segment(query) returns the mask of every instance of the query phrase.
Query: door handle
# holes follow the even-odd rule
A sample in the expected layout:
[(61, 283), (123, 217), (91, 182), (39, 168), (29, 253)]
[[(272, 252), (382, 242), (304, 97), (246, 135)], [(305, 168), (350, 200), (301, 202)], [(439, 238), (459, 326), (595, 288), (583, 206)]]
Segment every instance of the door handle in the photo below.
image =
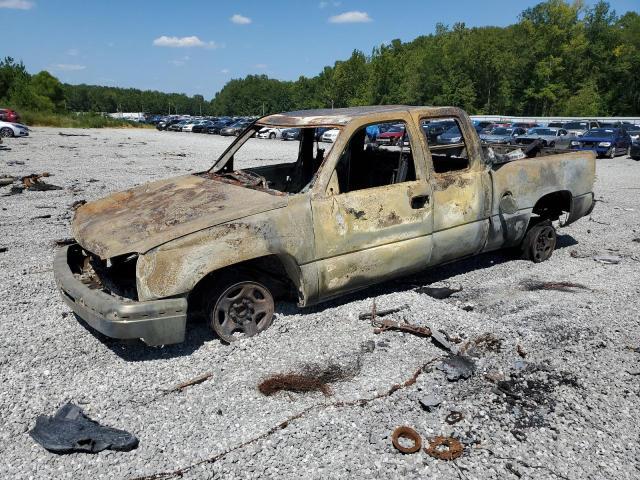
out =
[(411, 198), (411, 208), (414, 209), (419, 209), (423, 208), (428, 204), (430, 199), (429, 195), (419, 195)]

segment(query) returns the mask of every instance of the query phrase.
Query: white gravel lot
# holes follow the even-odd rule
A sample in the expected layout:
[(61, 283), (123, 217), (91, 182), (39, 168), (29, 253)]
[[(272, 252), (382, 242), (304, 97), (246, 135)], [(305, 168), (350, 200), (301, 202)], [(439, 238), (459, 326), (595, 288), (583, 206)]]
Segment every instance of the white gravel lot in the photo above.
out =
[[(56, 239), (69, 237), (70, 203), (80, 199), (91, 200), (145, 181), (206, 169), (231, 140), (217, 136), (140, 130), (67, 130), (35, 127), (28, 139), (7, 139), (0, 149), (0, 174), (19, 176), (46, 171), (53, 174), (47, 181), (65, 189), (0, 197), (0, 247), (9, 247), (0, 257), (0, 479), (131, 478), (184, 469), (184, 478), (290, 478), (635, 479), (640, 477), (640, 331), (640, 163), (624, 157), (598, 161), (595, 210), (591, 216), (559, 231), (559, 246), (550, 260), (538, 265), (499, 253), (489, 254), (431, 270), (417, 277), (389, 283), (304, 311), (289, 303), (279, 303), (274, 326), (259, 336), (227, 346), (219, 342), (203, 323), (190, 322), (185, 344), (158, 348), (108, 339), (84, 327), (61, 301), (54, 285), (52, 265)], [(45, 451), (26, 434), (40, 414), (52, 414), (67, 401), (78, 403), (93, 420), (137, 434), (141, 445), (131, 452), (57, 455)], [(415, 383), (386, 396), (388, 389), (411, 378), (417, 368), (445, 354), (427, 339), (396, 332), (375, 335), (369, 322), (357, 319), (359, 313), (370, 310), (373, 297), (379, 309), (410, 305), (394, 317), (441, 330), (466, 342), (490, 333), (502, 341), (500, 350), (476, 347), (476, 373), (467, 380), (448, 382), (436, 362), (424, 369)], [(305, 362), (355, 362), (359, 357), (363, 367), (353, 379), (334, 384), (334, 395), (281, 393), (265, 398), (255, 387), (266, 375), (295, 369)], [(425, 441), (437, 435), (453, 435), (465, 441), (464, 456), (452, 462), (433, 459), (424, 452), (404, 456), (392, 447), (389, 435), (399, 425), (413, 426)], [(589, 288), (573, 292), (525, 291), (519, 283), (530, 280), (577, 282)], [(414, 291), (412, 286), (448, 283), (465, 289), (447, 300), (436, 300)], [(293, 143), (251, 139), (256, 157), (289, 155)], [(163, 394), (163, 390), (211, 370), (213, 378), (178, 393)], [(422, 409), (418, 400), (434, 394), (444, 401), (432, 413)], [(600, 253), (622, 257), (620, 264), (604, 265), (590, 257)], [(449, 426), (444, 419), (452, 410), (463, 412), (463, 421)], [(498, 384), (513, 395), (501, 393), (494, 382), (502, 377), (512, 383)], [(348, 403), (377, 396), (381, 397), (361, 405)], [(59, 131), (89, 136), (60, 137)], [(516, 351), (518, 344), (527, 352), (523, 360)]]

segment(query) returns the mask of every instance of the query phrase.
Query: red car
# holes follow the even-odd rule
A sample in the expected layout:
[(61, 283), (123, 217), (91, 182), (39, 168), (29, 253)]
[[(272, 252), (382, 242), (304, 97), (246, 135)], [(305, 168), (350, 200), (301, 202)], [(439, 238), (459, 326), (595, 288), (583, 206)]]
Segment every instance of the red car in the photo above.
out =
[(402, 138), (405, 132), (405, 125), (394, 125), (385, 132), (377, 136), (376, 142), (381, 145), (398, 145), (402, 140)]
[(14, 123), (19, 123), (20, 121), (20, 117), (17, 112), (13, 111), (14, 110), (8, 109), (0, 108), (0, 120), (3, 121)]

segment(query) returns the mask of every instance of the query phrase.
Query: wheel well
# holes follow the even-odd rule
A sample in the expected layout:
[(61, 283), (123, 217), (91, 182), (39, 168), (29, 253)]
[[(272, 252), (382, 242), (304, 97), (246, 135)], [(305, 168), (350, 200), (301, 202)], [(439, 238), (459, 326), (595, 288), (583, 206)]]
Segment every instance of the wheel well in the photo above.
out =
[(287, 298), (296, 296), (297, 289), (295, 284), (288, 274), (284, 261), (276, 255), (269, 255), (231, 265), (211, 272), (203, 277), (194, 287), (188, 295), (189, 310), (193, 312), (197, 312), (201, 310), (203, 306), (202, 300), (220, 274), (230, 271), (237, 271), (246, 272), (269, 287), (275, 298)]
[(566, 212), (570, 212), (571, 208), (572, 194), (568, 191), (558, 191), (543, 196), (538, 200), (533, 208), (532, 213), (540, 219), (535, 222), (547, 220), (553, 221), (558, 220), (561, 215)]

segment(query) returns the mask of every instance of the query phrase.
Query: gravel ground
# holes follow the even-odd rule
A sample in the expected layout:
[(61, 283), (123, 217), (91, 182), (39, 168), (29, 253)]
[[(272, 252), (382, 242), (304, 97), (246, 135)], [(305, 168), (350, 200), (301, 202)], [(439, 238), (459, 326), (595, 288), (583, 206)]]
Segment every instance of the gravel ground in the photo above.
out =
[[(0, 247), (8, 247), (0, 259), (0, 478), (130, 478), (185, 469), (183, 478), (428, 478), (499, 479), (512, 478), (623, 479), (640, 478), (639, 415), (640, 334), (638, 330), (640, 281), (640, 163), (629, 159), (599, 160), (596, 196), (599, 201), (591, 217), (559, 230), (559, 246), (550, 261), (534, 264), (497, 253), (476, 257), (303, 311), (288, 303), (279, 303), (273, 327), (258, 336), (225, 347), (201, 323), (191, 321), (185, 344), (158, 348), (108, 339), (82, 325), (59, 298), (51, 272), (56, 239), (69, 237), (70, 204), (79, 199), (91, 200), (133, 185), (208, 167), (231, 139), (214, 136), (138, 130), (63, 130), (84, 136), (60, 136), (60, 129), (35, 128), (28, 139), (7, 139), (0, 149), (0, 173), (18, 176), (46, 171), (53, 175), (47, 181), (65, 189), (0, 197)], [(53, 455), (35, 443), (27, 434), (39, 414), (52, 414), (67, 401), (78, 403), (93, 420), (137, 434), (141, 445), (131, 452)], [(440, 330), (469, 347), (477, 368), (471, 378), (449, 382), (438, 366), (446, 353), (427, 339), (395, 331), (376, 335), (368, 321), (358, 319), (359, 313), (369, 311), (375, 298), (378, 309), (409, 305), (393, 317)], [(334, 395), (285, 393), (264, 397), (256, 386), (268, 374), (292, 371), (307, 363), (332, 363), (356, 370), (353, 378), (332, 385)], [(436, 435), (454, 435), (466, 444), (463, 456), (451, 462), (434, 459), (423, 452), (403, 456), (392, 447), (389, 434), (399, 425), (413, 426), (426, 443)], [(251, 146), (258, 156), (286, 157), (294, 144), (253, 138)], [(571, 292), (525, 290), (520, 283), (528, 280), (577, 282), (585, 287)], [(413, 291), (415, 285), (462, 285), (463, 291), (443, 301)], [(175, 394), (164, 389), (211, 371), (213, 378)], [(421, 407), (420, 399), (436, 396), (443, 402), (430, 413)], [(619, 255), (621, 263), (609, 265), (593, 261), (596, 254)], [(461, 411), (464, 418), (452, 426), (444, 420), (451, 411)], [(410, 380), (420, 368), (416, 381), (389, 394), (393, 386)]]

